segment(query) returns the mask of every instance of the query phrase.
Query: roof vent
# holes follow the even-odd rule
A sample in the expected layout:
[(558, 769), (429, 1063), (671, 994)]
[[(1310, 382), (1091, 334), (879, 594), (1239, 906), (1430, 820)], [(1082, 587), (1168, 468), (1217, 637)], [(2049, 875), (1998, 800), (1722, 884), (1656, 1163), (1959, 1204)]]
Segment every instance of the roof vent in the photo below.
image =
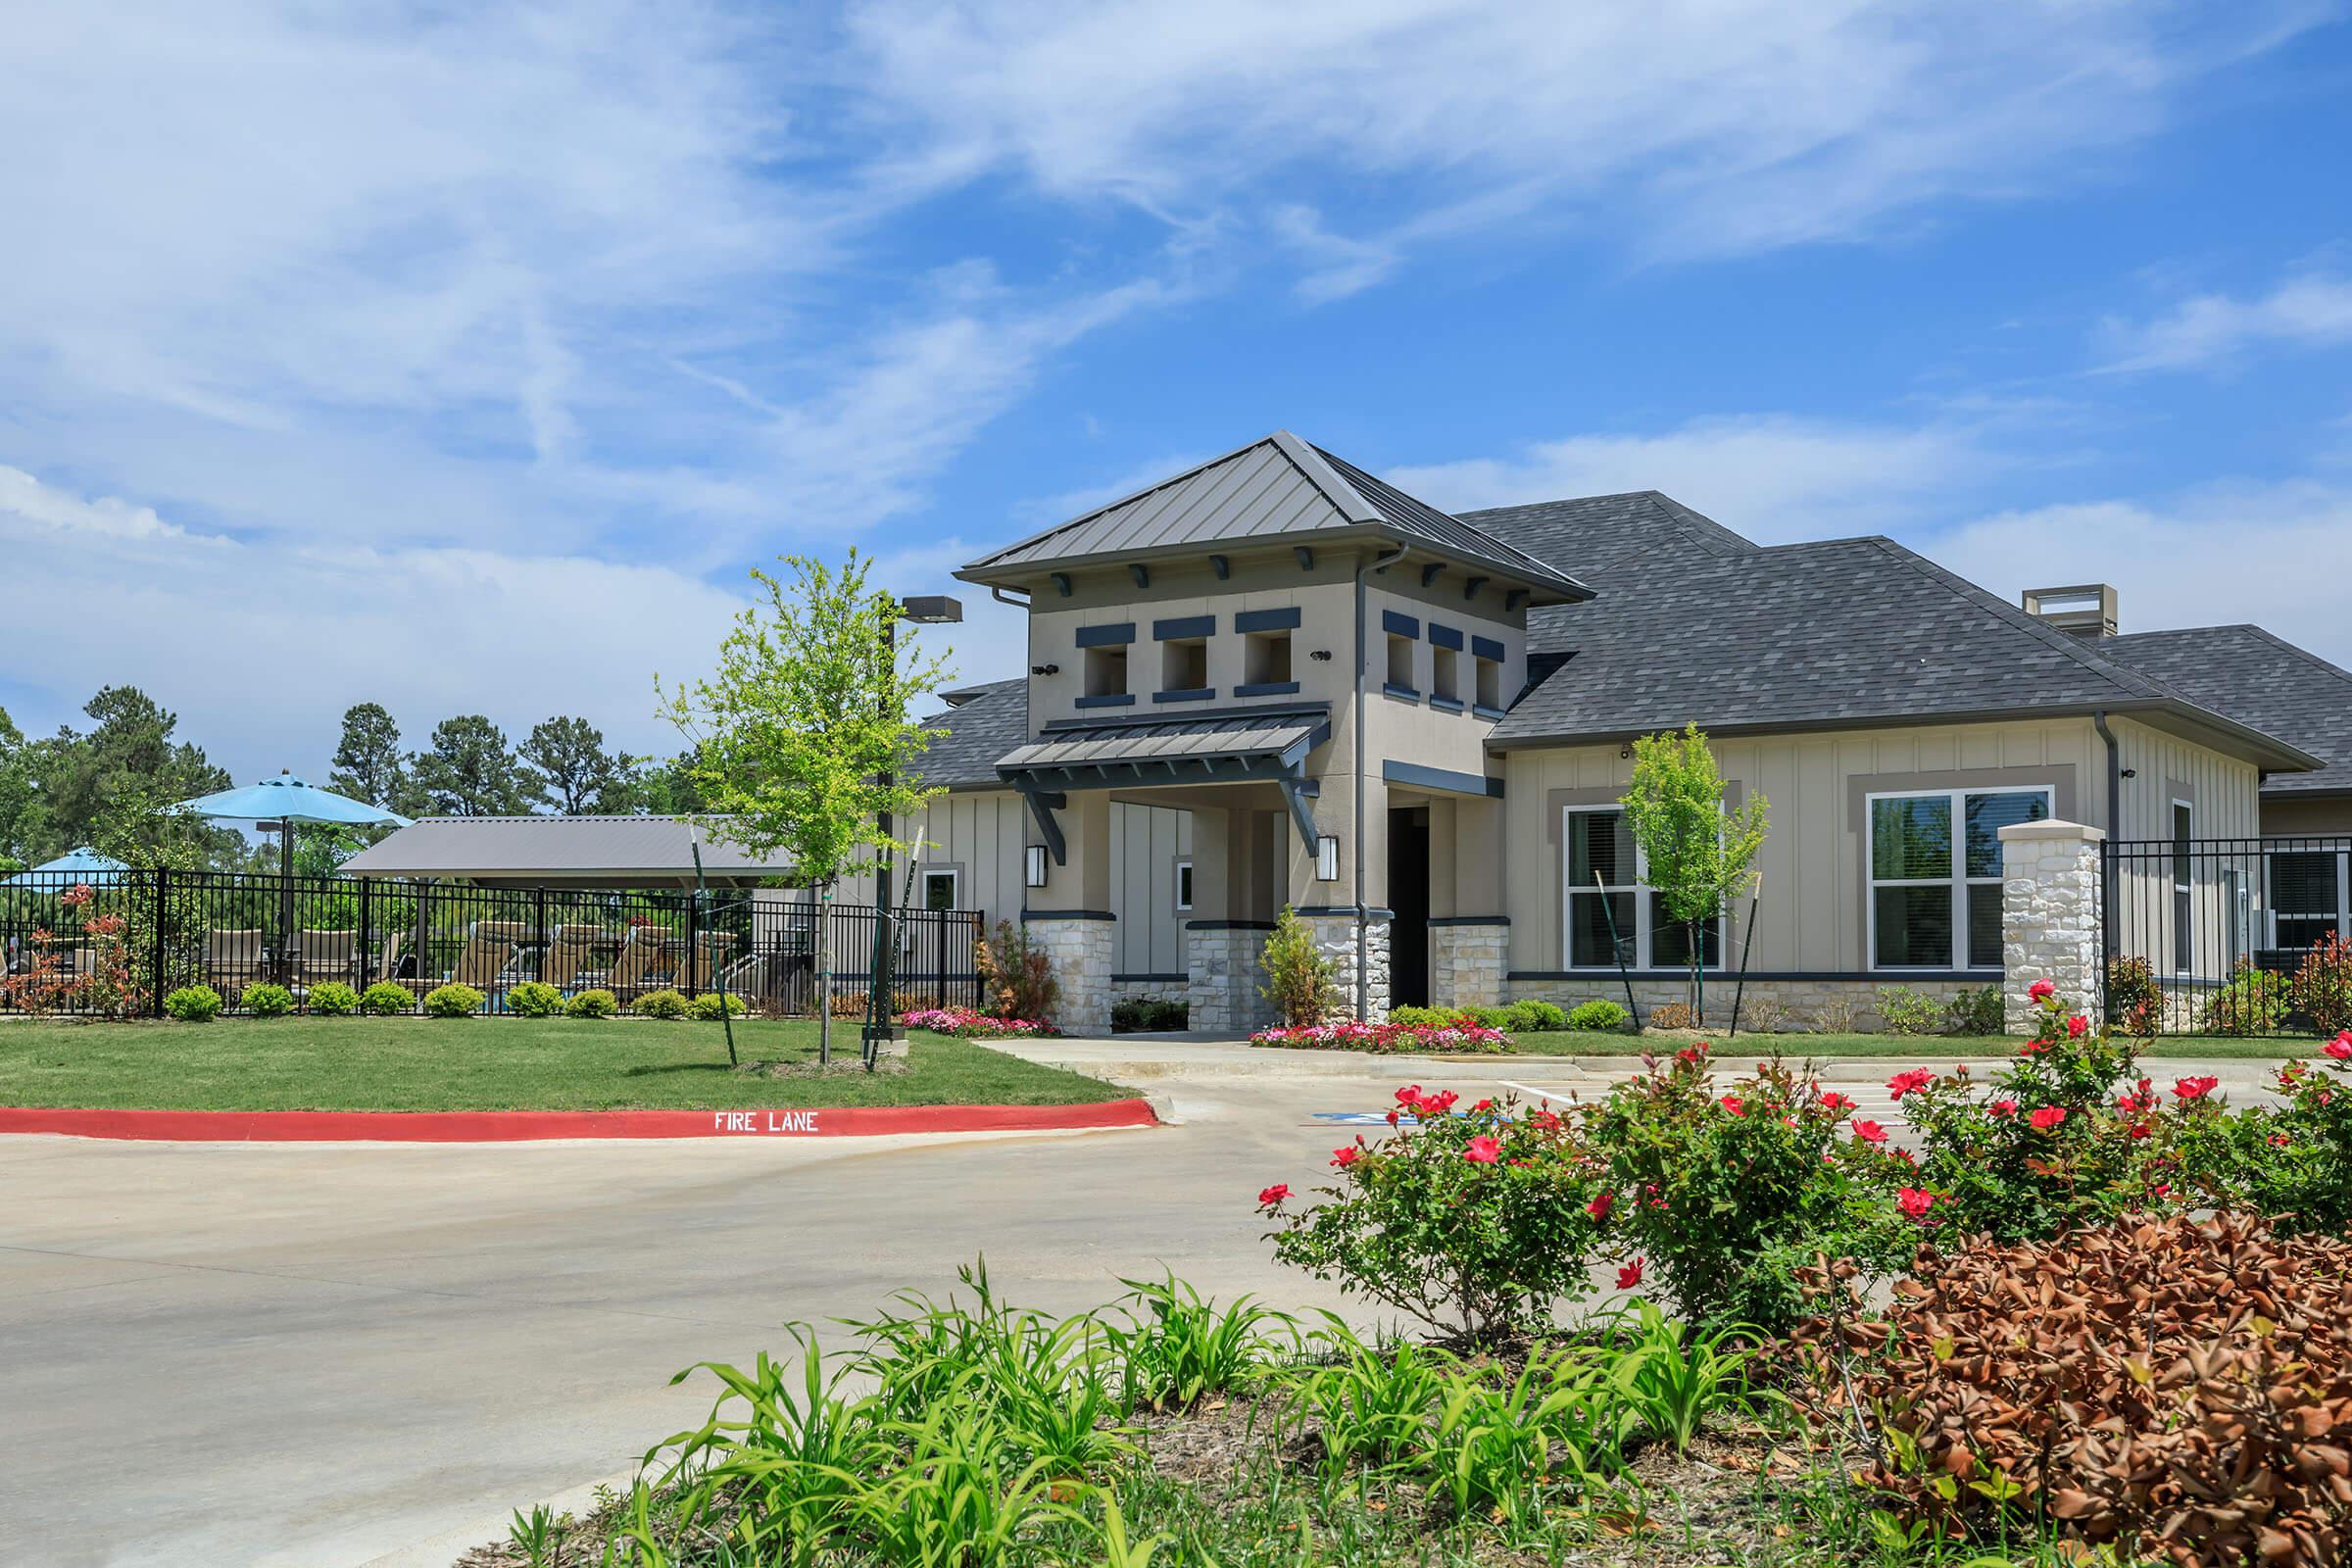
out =
[(2101, 583), (2026, 590), (2021, 597), (2024, 611), (2056, 630), (2086, 639), (2111, 637), (2118, 633), (2118, 596), (2115, 587)]

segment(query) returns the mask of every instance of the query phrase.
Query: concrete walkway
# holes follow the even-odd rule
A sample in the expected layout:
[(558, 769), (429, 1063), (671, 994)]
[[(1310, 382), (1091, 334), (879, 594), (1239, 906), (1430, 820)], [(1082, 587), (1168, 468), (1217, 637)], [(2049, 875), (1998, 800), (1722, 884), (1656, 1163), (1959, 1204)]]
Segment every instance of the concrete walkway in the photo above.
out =
[[(654, 1443), (704, 1418), (710, 1385), (666, 1385), (688, 1363), (785, 1348), (782, 1321), (867, 1314), (902, 1288), (945, 1294), (958, 1264), (985, 1252), (994, 1281), (1013, 1299), (1059, 1311), (1097, 1305), (1119, 1294), (1118, 1279), (1171, 1269), (1220, 1297), (1254, 1291), (1297, 1308), (1343, 1304), (1336, 1293), (1271, 1264), (1253, 1197), (1274, 1181), (1308, 1190), (1357, 1129), (1333, 1117), (1378, 1115), (1397, 1085), (1588, 1095), (1640, 1065), (1629, 1058), (1374, 1058), (1152, 1038), (1023, 1043), (1018, 1052), (1154, 1090), (1182, 1125), (1140, 1131), (1037, 1136), (483, 1146), (122, 1144), (44, 1137), (0, 1138), (0, 1511), (8, 1521), (6, 1559), (57, 1568), (164, 1562), (333, 1568), (384, 1558), (438, 1566), (465, 1544), (500, 1535), (510, 1510), (627, 1469)], [(1909, 1061), (1840, 1061), (1830, 1070), (1867, 1105)], [(2210, 1069), (2240, 1099), (2268, 1075), (2262, 1062), (2164, 1063), (2158, 1081)]]

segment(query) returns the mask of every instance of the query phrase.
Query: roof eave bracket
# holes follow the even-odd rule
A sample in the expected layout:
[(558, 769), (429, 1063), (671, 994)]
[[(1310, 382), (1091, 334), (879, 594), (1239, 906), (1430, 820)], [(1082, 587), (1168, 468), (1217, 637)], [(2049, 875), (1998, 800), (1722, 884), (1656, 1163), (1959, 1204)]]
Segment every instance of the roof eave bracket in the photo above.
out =
[(1310, 780), (1294, 771), (1287, 771), (1281, 775), (1279, 782), (1286, 804), (1298, 830), (1302, 847), (1310, 857), (1315, 854), (1318, 832), (1310, 802), (1320, 794), (1319, 781)]
[(1024, 789), (1020, 793), (1040, 830), (1055, 865), (1067, 865), (1066, 841), (1054, 812), (1067, 804), (1067, 797), (1065, 793)]

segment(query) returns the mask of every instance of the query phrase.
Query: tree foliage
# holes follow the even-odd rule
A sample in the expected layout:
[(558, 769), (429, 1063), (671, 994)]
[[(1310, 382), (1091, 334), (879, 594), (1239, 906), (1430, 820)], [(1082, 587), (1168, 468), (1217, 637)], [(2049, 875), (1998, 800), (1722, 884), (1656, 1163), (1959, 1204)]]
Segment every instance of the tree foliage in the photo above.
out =
[(175, 739), (177, 717), (134, 686), (108, 686), (97, 693), (83, 710), (94, 723), (85, 731), (62, 725), (55, 736), (29, 741), (0, 714), (0, 855), (33, 865), (84, 844), (137, 862), (140, 846), (181, 842), (215, 852), (234, 845), (236, 835), (188, 818), (161, 821), (161, 807), (228, 787), (230, 776), (208, 760), (202, 749)]
[(428, 751), (410, 755), (408, 769), (418, 813), (448, 816), (518, 815), (529, 812), (535, 782), (510, 746), (506, 735), (485, 715), (469, 714), (445, 719), (435, 726)]
[(638, 809), (644, 793), (640, 776), (645, 760), (605, 750), (603, 733), (581, 717), (556, 716), (535, 725), (519, 749), (520, 760), (536, 772), (537, 797), (564, 814), (596, 813), (618, 814)]
[(1694, 985), (1703, 984), (1704, 948), (1699, 927), (1717, 918), (1746, 879), (1766, 833), (1768, 803), (1759, 791), (1737, 808), (1727, 807), (1725, 783), (1703, 733), (1692, 722), (1680, 734), (1664, 732), (1635, 739), (1633, 767), (1623, 801), (1630, 829), (1643, 859), (1643, 883), (1657, 893), (1667, 918), (1684, 924), (1688, 933), (1690, 969)]
[(407, 793), (408, 781), (400, 746), (401, 732), (391, 713), (379, 704), (362, 701), (345, 710), (327, 788), (368, 804), (394, 809)]

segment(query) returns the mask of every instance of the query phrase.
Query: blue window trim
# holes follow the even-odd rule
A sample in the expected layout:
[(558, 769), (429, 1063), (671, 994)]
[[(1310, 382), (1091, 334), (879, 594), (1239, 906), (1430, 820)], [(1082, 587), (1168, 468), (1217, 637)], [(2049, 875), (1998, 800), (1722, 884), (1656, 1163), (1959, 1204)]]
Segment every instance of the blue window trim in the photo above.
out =
[(1392, 611), (1383, 611), (1383, 627), (1387, 633), (1417, 639), (1420, 635), (1420, 624), (1417, 618)]
[(1079, 696), (1073, 705), (1080, 709), (1090, 709), (1132, 706), (1136, 699), (1132, 693)]
[(1480, 705), (1473, 705), (1472, 711), (1476, 717), (1494, 720), (1500, 720), (1506, 716), (1505, 710)]
[(1131, 644), (1135, 641), (1136, 625), (1131, 622), (1079, 627), (1075, 634), (1075, 645), (1081, 648), (1112, 646)]
[(1485, 659), (1499, 662), (1504, 660), (1506, 652), (1504, 645), (1498, 641), (1474, 635), (1470, 640), (1471, 650), (1476, 658)]
[(1428, 700), (1429, 706), (1436, 710), (1457, 713), (1464, 711), (1464, 705), (1461, 700), (1433, 695)]
[(1428, 625), (1428, 639), (1433, 646), (1459, 652), (1464, 646), (1463, 633), (1457, 628), (1442, 625), (1433, 621)]
[(1387, 697), (1415, 704), (1419, 703), (1421, 695), (1417, 689), (1388, 681), (1383, 687), (1383, 694)]
[(1247, 633), (1296, 629), (1301, 625), (1301, 611), (1296, 607), (1240, 612), (1234, 614), (1234, 630), (1238, 633)]
[(1215, 618), (1212, 614), (1157, 619), (1152, 623), (1153, 638), (1160, 641), (1201, 639), (1212, 636), (1215, 631)]
[(1299, 683), (1295, 681), (1248, 683), (1235, 686), (1233, 693), (1236, 698), (1256, 697), (1297, 694), (1299, 689)]
[(1213, 700), (1217, 694), (1215, 688), (1200, 688), (1157, 691), (1153, 694), (1152, 700), (1155, 704), (1182, 703)]

